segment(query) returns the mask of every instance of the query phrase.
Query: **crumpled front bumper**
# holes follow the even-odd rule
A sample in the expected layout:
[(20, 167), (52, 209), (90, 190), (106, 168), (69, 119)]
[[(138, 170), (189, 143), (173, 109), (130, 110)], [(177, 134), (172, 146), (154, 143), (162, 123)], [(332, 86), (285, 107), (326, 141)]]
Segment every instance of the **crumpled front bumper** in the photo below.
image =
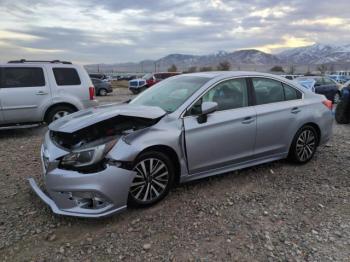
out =
[[(80, 217), (95, 218), (108, 216), (117, 213), (126, 209), (129, 189), (136, 174), (136, 172), (117, 167), (113, 165), (107, 165), (105, 169), (101, 171), (93, 173), (80, 173), (75, 171), (60, 169), (58, 166), (58, 162), (48, 156), (49, 153), (46, 147), (52, 150), (55, 147), (48, 140), (48, 136), (46, 136), (46, 144), (42, 146), (41, 155), (43, 170), (43, 179), (45, 192), (39, 187), (33, 178), (29, 178), (29, 183), (34, 192), (51, 208), (54, 213), (62, 215)], [(62, 152), (57, 153), (62, 154)]]

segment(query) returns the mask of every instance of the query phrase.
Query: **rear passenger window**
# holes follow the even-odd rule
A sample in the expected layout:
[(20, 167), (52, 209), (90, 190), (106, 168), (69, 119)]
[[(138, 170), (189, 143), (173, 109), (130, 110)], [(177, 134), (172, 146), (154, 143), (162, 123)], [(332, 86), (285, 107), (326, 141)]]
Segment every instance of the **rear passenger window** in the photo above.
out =
[(3, 68), (3, 87), (6, 88), (29, 87), (45, 86), (45, 80), (44, 76), (43, 69), (38, 67), (7, 67)]
[(289, 86), (285, 84), (283, 84), (285, 96), (285, 100), (290, 100), (301, 99), (302, 95), (300, 91), (296, 90), (296, 89)]
[(252, 79), (255, 92), (256, 100), (257, 105), (259, 105), (277, 102), (284, 101), (284, 92), (283, 88), (282, 83), (271, 79), (259, 78), (254, 78)]
[(53, 68), (53, 71), (56, 82), (58, 86), (76, 85), (80, 85), (81, 83), (79, 76), (75, 68)]

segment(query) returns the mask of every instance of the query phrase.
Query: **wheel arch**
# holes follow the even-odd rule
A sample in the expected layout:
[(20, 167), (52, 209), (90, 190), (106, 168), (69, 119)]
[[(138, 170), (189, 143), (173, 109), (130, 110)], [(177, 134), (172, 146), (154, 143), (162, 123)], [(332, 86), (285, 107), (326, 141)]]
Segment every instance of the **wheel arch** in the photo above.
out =
[(316, 130), (317, 136), (317, 146), (319, 145), (321, 138), (321, 130), (319, 126), (314, 122), (309, 122), (305, 123), (299, 127), (295, 133), (291, 142), (290, 143), (289, 150), (290, 150), (293, 143), (294, 138), (295, 136), (299, 131), (301, 129), (306, 126), (310, 126), (314, 128)]
[(49, 112), (56, 107), (61, 106), (66, 106), (72, 108), (74, 111), (78, 111), (78, 108), (72, 104), (70, 103), (65, 102), (62, 102), (58, 103), (51, 105), (46, 109), (43, 120), (44, 121), (46, 122)]

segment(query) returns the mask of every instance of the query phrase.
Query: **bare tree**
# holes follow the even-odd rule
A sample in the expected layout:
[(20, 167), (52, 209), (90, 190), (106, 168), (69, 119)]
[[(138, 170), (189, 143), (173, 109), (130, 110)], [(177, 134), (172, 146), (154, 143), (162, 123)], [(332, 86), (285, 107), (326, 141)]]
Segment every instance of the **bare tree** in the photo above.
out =
[(231, 64), (227, 61), (222, 61), (222, 63), (221, 61), (217, 67), (217, 70), (222, 71), (226, 71), (230, 70), (231, 66)]
[(177, 72), (177, 68), (175, 64), (172, 65), (172, 66), (168, 68), (168, 72)]
[(284, 70), (282, 66), (281, 66), (275, 65), (277, 66), (273, 66), (270, 70), (272, 72), (284, 72)]
[(193, 66), (189, 67), (187, 71), (188, 73), (192, 73), (197, 71), (197, 67), (196, 66)]
[(213, 70), (211, 66), (202, 66), (204, 67), (200, 67), (199, 71), (201, 72), (212, 71)]
[(317, 69), (317, 70), (321, 72), (321, 75), (324, 75), (328, 69), (327, 65), (323, 64), (322, 64), (318, 66)]
[(296, 71), (295, 65), (291, 64), (293, 65), (290, 65), (289, 70), (289, 74), (293, 74), (292, 75), (295, 73), (295, 69)]

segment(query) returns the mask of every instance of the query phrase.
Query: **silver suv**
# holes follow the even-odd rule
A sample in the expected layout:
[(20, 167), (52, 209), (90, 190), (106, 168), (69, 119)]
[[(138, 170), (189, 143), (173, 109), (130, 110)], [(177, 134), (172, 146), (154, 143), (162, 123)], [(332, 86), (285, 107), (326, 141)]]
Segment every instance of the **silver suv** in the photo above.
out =
[(67, 62), (57, 60), (51, 61), (34, 61), (20, 60), (18, 61), (11, 61), (6, 64), (0, 64), (0, 129), (18, 127), (25, 127), (42, 122), (50, 123), (55, 120), (73, 112), (86, 108), (98, 105), (95, 99), (95, 90), (90, 78), (83, 67)]

